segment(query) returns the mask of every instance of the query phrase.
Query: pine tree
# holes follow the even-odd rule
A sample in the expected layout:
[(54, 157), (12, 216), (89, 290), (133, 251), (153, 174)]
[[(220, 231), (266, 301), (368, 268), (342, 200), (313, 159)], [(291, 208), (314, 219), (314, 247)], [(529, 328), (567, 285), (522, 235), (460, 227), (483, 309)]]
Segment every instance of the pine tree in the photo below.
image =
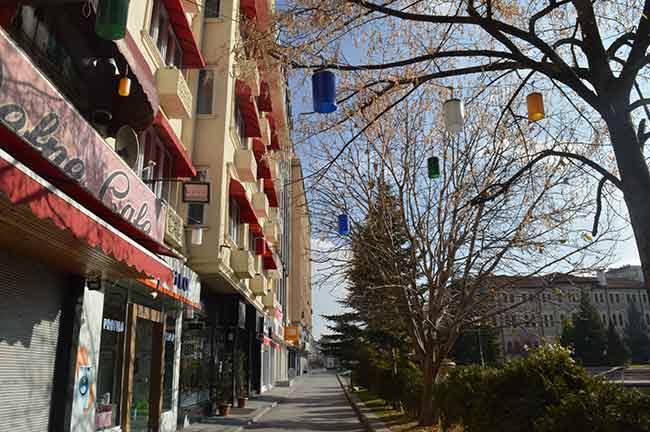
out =
[(607, 335), (599, 314), (595, 307), (591, 302), (587, 291), (585, 289), (581, 294), (578, 312), (571, 321), (567, 321), (564, 326), (561, 338), (561, 343), (566, 346), (571, 346), (574, 350), (574, 357), (585, 366), (595, 366), (605, 364), (605, 355), (607, 347)]
[[(476, 364), (481, 364), (483, 360), (487, 366), (496, 364), (498, 357), (498, 343), (497, 334), (494, 328), (476, 328), (466, 330), (461, 333), (450, 353), (450, 357), (459, 365)], [(479, 334), (480, 336), (480, 344), (479, 341)]]
[(625, 328), (624, 337), (626, 343), (630, 351), (632, 361), (637, 362), (645, 362), (650, 360), (650, 338), (648, 335), (648, 327), (644, 321), (642, 313), (640, 312), (635, 303), (631, 303), (628, 309), (628, 322)]
[(607, 364), (612, 366), (624, 364), (629, 358), (629, 351), (621, 339), (612, 321), (609, 322), (607, 337), (607, 351), (606, 358)]

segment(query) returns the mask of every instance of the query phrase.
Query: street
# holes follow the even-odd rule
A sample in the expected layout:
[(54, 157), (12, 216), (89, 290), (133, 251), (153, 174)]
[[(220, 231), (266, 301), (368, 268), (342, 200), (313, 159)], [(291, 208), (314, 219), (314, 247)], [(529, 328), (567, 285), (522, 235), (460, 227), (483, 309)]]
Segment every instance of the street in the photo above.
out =
[(282, 403), (263, 417), (257, 423), (247, 426), (245, 430), (266, 431), (348, 431), (360, 432), (364, 430), (344, 395), (342, 390), (334, 374), (329, 372), (316, 372), (300, 378), (295, 391)]

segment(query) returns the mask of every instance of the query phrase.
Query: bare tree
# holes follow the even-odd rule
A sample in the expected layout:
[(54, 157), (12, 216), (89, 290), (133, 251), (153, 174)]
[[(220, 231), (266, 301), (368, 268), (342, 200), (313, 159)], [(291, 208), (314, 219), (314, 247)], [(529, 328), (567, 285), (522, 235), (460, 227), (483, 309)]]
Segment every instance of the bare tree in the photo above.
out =
[[(532, 139), (524, 114), (523, 97), (530, 91), (539, 90), (546, 96), (547, 118), (536, 126), (546, 136), (535, 150), (526, 155), (528, 164), (509, 178), (486, 185), (473, 202), (477, 205), (495, 199), (525, 178), (524, 173), (548, 159), (570, 161), (579, 174), (597, 177), (593, 234), (597, 233), (601, 202), (608, 193), (622, 191), (647, 281), (650, 281), (650, 210), (650, 173), (646, 162), (644, 145), (650, 134), (646, 129), (649, 99), (643, 95), (650, 59), (650, 0), (599, 1), (573, 0), (526, 0), (522, 1), (472, 0), (453, 2), (437, 0), (293, 0), (282, 6), (277, 16), (277, 26), (255, 40), (269, 44), (265, 52), (296, 69), (312, 70), (326, 67), (338, 71), (340, 109), (337, 116), (325, 119), (319, 118), (304, 129), (306, 135), (335, 131), (343, 124), (353, 124), (358, 128), (356, 134), (343, 136), (343, 142), (348, 144), (362, 134), (362, 130), (408, 100), (410, 92), (417, 88), (436, 93), (441, 86), (453, 87), (471, 103), (480, 104), (496, 92), (501, 93), (499, 118), (492, 126), (495, 136), (508, 118), (508, 127), (521, 133), (521, 139)], [(332, 166), (330, 159), (321, 168), (320, 175)], [(574, 141), (564, 140), (568, 130)], [(378, 104), (386, 110), (372, 109)]]
[[(332, 245), (317, 253), (322, 262), (330, 262), (330, 276), (345, 271), (347, 238), (334, 235), (336, 214), (344, 212), (356, 223), (363, 222), (371, 211), (380, 211), (389, 197), (397, 203), (398, 212), (389, 212), (373, 226), (382, 242), (367, 237), (363, 251), (381, 263), (382, 279), (396, 282), (385, 286), (368, 286), (368, 290), (398, 290), (410, 335), (424, 378), (420, 424), (431, 425), (433, 421), (432, 391), (442, 363), (463, 329), (481, 322), (491, 321), (498, 312), (494, 307), (496, 292), (492, 282), (495, 274), (533, 275), (560, 268), (566, 271), (583, 271), (596, 267), (607, 254), (606, 244), (617, 237), (608, 217), (601, 223), (608, 227), (592, 240), (579, 223), (593, 206), (593, 197), (570, 193), (567, 179), (574, 180), (571, 167), (561, 161), (544, 160), (530, 167), (502, 194), (473, 205), (472, 200), (490, 185), (504, 182), (523, 167), (530, 145), (517, 133), (503, 130), (496, 141), (488, 127), (498, 114), (485, 109), (472, 111), (463, 139), (451, 140), (437, 124), (438, 97), (422, 91), (403, 103), (402, 109), (385, 114), (382, 121), (372, 124), (334, 160), (331, 154), (323, 157), (333, 161), (328, 174), (313, 187), (310, 206), (314, 226), (323, 243)], [(396, 249), (385, 244), (396, 225), (402, 226), (413, 265), (406, 270), (388, 255)], [(427, 176), (428, 158), (434, 156), (440, 159), (440, 177), (432, 179)], [(324, 146), (326, 152), (336, 153), (338, 148)], [(373, 112), (365, 112), (363, 116), (372, 117)], [(385, 320), (397, 319), (386, 315)]]

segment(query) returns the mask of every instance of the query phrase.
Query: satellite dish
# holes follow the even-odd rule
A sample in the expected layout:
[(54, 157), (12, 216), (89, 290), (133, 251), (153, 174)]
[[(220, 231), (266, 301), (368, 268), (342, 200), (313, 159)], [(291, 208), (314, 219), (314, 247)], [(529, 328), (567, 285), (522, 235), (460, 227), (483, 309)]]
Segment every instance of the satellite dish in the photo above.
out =
[(130, 127), (125, 125), (120, 128), (117, 133), (115, 139), (115, 150), (117, 153), (132, 169), (136, 169), (139, 152), (139, 141), (136, 132)]

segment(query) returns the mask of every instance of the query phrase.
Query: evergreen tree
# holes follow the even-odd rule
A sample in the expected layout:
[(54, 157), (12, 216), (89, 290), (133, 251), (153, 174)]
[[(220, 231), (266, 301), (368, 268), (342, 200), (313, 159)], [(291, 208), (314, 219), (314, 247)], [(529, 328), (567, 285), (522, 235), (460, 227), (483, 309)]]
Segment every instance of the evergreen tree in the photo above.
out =
[(612, 321), (609, 322), (607, 337), (607, 351), (606, 358), (607, 364), (612, 366), (624, 364), (629, 358), (629, 351), (621, 339)]
[(459, 365), (476, 364), (481, 364), (483, 359), (486, 365), (495, 365), (498, 359), (498, 341), (496, 329), (490, 327), (484, 328), (467, 329), (461, 333), (450, 353), (450, 357)]
[(605, 364), (605, 355), (607, 347), (607, 335), (599, 314), (595, 307), (591, 302), (588, 292), (584, 289), (581, 293), (578, 311), (574, 316), (571, 322), (567, 321), (564, 326), (561, 338), (561, 343), (566, 346), (571, 346), (574, 350), (574, 357), (585, 366), (595, 366)]
[(650, 338), (648, 335), (648, 327), (645, 322), (642, 314), (637, 307), (635, 303), (631, 303), (628, 309), (628, 322), (625, 328), (624, 337), (625, 341), (630, 351), (632, 362), (647, 362), (650, 358)]

